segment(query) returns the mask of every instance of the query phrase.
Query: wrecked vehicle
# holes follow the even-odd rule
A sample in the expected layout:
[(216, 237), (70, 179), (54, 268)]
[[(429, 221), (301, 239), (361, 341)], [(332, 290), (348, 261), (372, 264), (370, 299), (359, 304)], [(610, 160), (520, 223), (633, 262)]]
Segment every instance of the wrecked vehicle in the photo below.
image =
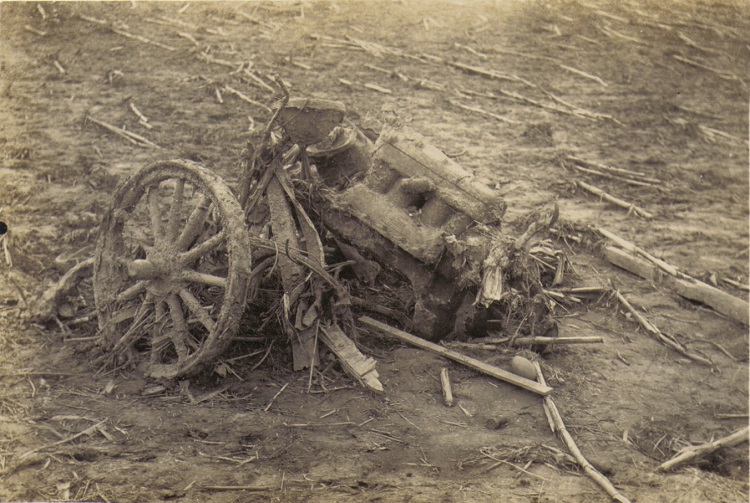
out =
[(523, 220), (520, 234), (512, 237), (500, 226), (506, 207), (499, 195), (419, 135), (404, 128), (386, 127), (377, 135), (367, 134), (347, 119), (344, 105), (336, 101), (285, 97), (257, 146), (249, 145), (242, 164), (237, 194), (214, 172), (189, 160), (158, 161), (143, 168), (119, 187), (100, 227), (93, 267), (93, 287), (104, 359), (120, 365), (140, 366), (148, 377), (176, 378), (195, 374), (222, 354), (241, 328), (261, 331), (274, 322), (292, 343), (296, 369), (316, 362), (319, 337), (344, 362), (360, 361), (364, 366), (350, 374), (374, 377), (372, 362), (360, 354), (346, 334), (357, 333), (352, 310), (373, 313), (433, 341), (449, 336), (459, 338), (501, 329), (505, 334), (556, 336), (556, 328), (542, 290), (542, 280), (559, 284), (565, 267), (564, 255), (547, 247), (536, 245), (533, 252), (545, 257), (532, 264), (527, 246), (535, 234), (555, 223), (557, 207), (538, 209)]

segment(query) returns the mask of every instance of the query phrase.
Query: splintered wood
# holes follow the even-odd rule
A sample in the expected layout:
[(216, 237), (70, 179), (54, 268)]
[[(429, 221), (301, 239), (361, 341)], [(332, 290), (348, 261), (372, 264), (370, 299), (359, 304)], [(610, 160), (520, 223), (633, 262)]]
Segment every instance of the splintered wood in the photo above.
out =
[(379, 380), (379, 374), (375, 368), (376, 364), (375, 360), (369, 357), (365, 357), (357, 348), (353, 341), (351, 341), (337, 325), (333, 325), (326, 327), (321, 325), (321, 339), (337, 357), (340, 361), (345, 371), (359, 382), (365, 387), (377, 393), (383, 393), (383, 388), (382, 384)]
[(712, 453), (723, 447), (732, 447), (748, 441), (750, 431), (749, 427), (745, 427), (725, 437), (703, 444), (696, 446), (690, 446), (682, 450), (674, 457), (658, 467), (658, 471), (668, 471), (678, 466), (689, 462)]

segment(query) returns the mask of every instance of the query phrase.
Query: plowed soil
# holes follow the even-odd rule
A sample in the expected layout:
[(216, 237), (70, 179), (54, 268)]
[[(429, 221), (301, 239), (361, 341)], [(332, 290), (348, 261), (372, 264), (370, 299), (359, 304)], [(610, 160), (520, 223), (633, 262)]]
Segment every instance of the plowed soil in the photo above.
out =
[[(404, 122), (502, 194), (508, 205), (507, 232), (517, 232), (516, 220), (540, 205), (556, 202), (560, 208), (558, 228), (567, 240), (546, 236), (568, 255), (574, 269), (563, 285), (617, 287), (652, 324), (711, 361), (711, 366), (689, 360), (654, 339), (609, 295), (556, 307), (560, 335), (601, 335), (605, 343), (565, 346), (540, 356), (525, 350), (461, 350), (508, 370), (515, 353), (540, 361), (566, 425), (585, 456), (632, 502), (742, 502), (748, 500), (748, 455), (746, 443), (662, 474), (655, 469), (685, 447), (723, 437), (748, 424), (748, 327), (609, 264), (601, 255), (595, 227), (606, 227), (691, 275), (745, 299), (748, 280), (748, 85), (750, 74), (750, 6), (744, 1), (454, 1), (180, 3), (170, 2), (0, 2), (0, 219), (8, 224), (0, 264), (0, 501), (224, 502), (247, 501), (599, 502), (609, 497), (557, 450), (567, 451), (549, 427), (539, 397), (431, 354), (361, 331), (355, 338), (377, 363), (385, 394), (369, 394), (335, 365), (309, 389), (307, 372), (292, 373), (290, 347), (281, 339), (261, 363), (268, 341), (239, 341), (216, 367), (189, 381), (150, 381), (134, 370), (102, 368), (94, 364), (96, 324), (41, 324), (26, 315), (67, 266), (54, 263), (59, 254), (91, 255), (99, 221), (118, 182), (152, 161), (177, 157), (197, 160), (236, 187), (240, 154), (248, 140), (258, 139), (277, 102), (272, 76), (279, 75), (294, 94), (343, 101), (354, 123), (376, 131), (386, 121)], [(635, 185), (577, 170), (569, 156), (644, 173), (659, 183)], [(576, 181), (586, 181), (655, 215), (648, 220), (579, 189)], [(139, 134), (159, 148), (130, 143), (87, 119), (93, 118)], [(438, 375), (442, 367), (450, 368), (457, 405), (443, 405)], [(149, 119), (150, 129), (140, 124), (131, 103)], [(240, 100), (227, 85), (263, 106)], [(248, 326), (242, 337), (265, 336)]]

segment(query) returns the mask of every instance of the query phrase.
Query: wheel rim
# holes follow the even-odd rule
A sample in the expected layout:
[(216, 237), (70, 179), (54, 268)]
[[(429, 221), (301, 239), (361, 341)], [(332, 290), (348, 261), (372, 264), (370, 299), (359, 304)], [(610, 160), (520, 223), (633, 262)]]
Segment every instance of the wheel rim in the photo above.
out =
[(142, 169), (115, 192), (111, 210), (105, 215), (99, 233), (94, 271), (94, 291), (104, 348), (115, 359), (144, 365), (146, 373), (153, 377), (177, 377), (193, 374), (212, 361), (225, 349), (238, 327), (246, 302), (247, 283), (251, 267), (250, 237), (244, 223), (243, 211), (231, 191), (219, 176), (192, 161), (173, 160), (154, 163)]

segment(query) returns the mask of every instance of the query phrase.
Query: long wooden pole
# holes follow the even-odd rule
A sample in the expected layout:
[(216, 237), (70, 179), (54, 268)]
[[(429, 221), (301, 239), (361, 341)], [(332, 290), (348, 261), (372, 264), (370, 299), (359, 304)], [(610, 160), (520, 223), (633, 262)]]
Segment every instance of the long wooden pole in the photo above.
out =
[(377, 330), (381, 333), (398, 339), (423, 349), (428, 350), (496, 378), (540, 395), (545, 396), (552, 392), (552, 388), (534, 381), (515, 374), (441, 346), (394, 328), (366, 316), (359, 317), (359, 321), (369, 327)]

